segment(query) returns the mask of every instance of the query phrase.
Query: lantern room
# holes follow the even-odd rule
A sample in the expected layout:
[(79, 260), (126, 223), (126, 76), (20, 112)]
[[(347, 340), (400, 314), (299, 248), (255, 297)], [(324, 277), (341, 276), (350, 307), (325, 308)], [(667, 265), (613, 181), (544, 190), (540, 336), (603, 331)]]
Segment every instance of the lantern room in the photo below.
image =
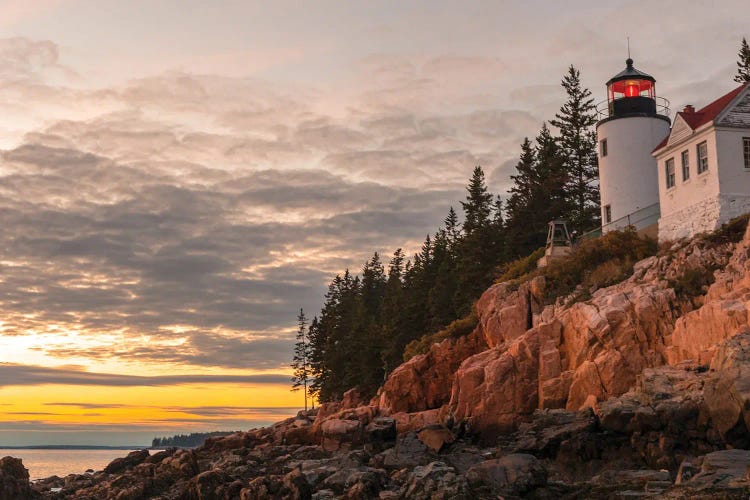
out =
[(626, 69), (616, 75), (607, 82), (608, 102), (608, 113), (610, 118), (630, 116), (652, 116), (657, 114), (657, 107), (655, 89), (655, 78), (634, 68), (632, 59), (628, 58), (626, 62)]

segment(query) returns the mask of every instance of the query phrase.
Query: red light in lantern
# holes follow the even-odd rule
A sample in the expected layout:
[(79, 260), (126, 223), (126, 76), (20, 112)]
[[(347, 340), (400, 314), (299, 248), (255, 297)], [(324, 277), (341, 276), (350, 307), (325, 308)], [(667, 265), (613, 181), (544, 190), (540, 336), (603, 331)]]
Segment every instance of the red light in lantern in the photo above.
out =
[(639, 88), (637, 82), (627, 82), (625, 89), (625, 93), (626, 97), (635, 97), (639, 95), (640, 93)]

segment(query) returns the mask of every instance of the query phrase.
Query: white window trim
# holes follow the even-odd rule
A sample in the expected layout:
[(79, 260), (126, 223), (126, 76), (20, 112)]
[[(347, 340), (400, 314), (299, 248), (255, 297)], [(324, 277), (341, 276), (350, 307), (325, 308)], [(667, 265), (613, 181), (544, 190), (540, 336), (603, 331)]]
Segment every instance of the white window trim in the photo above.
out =
[[(666, 159), (664, 163), (665, 181), (666, 190), (670, 191), (676, 188), (676, 175), (675, 162), (674, 157), (669, 157), (671, 158)], [(672, 181), (670, 186), (670, 178), (669, 167), (670, 161), (672, 168), (672, 175), (671, 173)]]
[[(682, 183), (686, 183), (690, 181), (691, 177), (690, 166), (690, 160), (689, 149), (685, 149), (680, 153), (681, 167), (682, 179)], [(687, 163), (684, 162), (685, 154), (687, 157)], [(687, 172), (688, 174), (686, 178), (685, 174), (686, 168), (687, 166)]]
[[(709, 161), (708, 144), (707, 140), (703, 140), (695, 145), (696, 155), (696, 166), (697, 176), (701, 176), (709, 172), (710, 168)], [(700, 146), (705, 145), (706, 154), (705, 156), (706, 162), (706, 166), (705, 170), (701, 171), (701, 165)]]

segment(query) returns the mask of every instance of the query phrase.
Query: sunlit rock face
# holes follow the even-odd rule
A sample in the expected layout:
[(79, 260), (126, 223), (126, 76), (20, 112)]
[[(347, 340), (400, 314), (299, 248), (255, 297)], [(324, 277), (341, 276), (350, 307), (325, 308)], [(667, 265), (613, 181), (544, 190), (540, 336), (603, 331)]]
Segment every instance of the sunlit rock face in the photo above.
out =
[[(597, 407), (599, 403), (628, 392), (646, 369), (689, 361), (706, 364), (721, 341), (738, 333), (748, 324), (746, 307), (741, 299), (748, 293), (746, 266), (750, 237), (746, 236), (740, 243), (710, 244), (701, 239), (676, 244), (670, 250), (635, 264), (633, 275), (622, 283), (595, 291), (589, 300), (567, 304), (564, 298), (551, 305), (544, 306), (544, 279), (540, 278), (518, 285), (503, 282), (490, 287), (477, 302), (478, 326), (470, 336), (433, 345), (427, 354), (415, 357), (394, 370), (382, 388), (378, 402), (381, 411), (398, 414), (402, 429), (414, 429), (410, 421), (425, 422), (423, 412), (430, 411), (427, 423), (437, 420), (462, 425), (473, 432), (488, 436), (511, 431), (536, 410), (562, 408), (573, 410)], [(678, 296), (673, 287), (688, 269), (717, 270), (715, 282), (702, 297), (690, 299)]]

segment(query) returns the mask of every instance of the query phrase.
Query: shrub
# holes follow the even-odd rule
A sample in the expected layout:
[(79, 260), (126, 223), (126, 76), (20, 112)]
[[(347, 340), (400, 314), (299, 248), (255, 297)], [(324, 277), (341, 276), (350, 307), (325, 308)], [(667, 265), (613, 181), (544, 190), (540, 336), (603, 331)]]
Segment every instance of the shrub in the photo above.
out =
[(416, 340), (410, 342), (405, 348), (403, 358), (404, 362), (419, 354), (425, 354), (434, 343), (438, 343), (448, 338), (458, 338), (469, 334), (475, 329), (478, 323), (478, 318), (474, 307), (472, 312), (465, 317), (452, 322), (443, 329), (435, 333), (426, 335)]
[(622, 261), (616, 257), (599, 265), (585, 277), (583, 283), (584, 287), (591, 291), (616, 284), (622, 281), (628, 277), (632, 268), (632, 263), (630, 260)]
[[(640, 238), (633, 228), (620, 231), (612, 231), (601, 237), (583, 242), (566, 258), (552, 262), (540, 272), (546, 277), (545, 294), (545, 301), (552, 304), (557, 298), (571, 294), (580, 284), (586, 285), (585, 279), (591, 280), (591, 285), (608, 286), (604, 283), (613, 284), (626, 278), (632, 271), (632, 263), (657, 253), (657, 242), (650, 238)], [(605, 275), (609, 270), (615, 274), (608, 280)]]
[(701, 268), (692, 267), (685, 270), (681, 275), (670, 281), (670, 285), (674, 290), (676, 295), (683, 300), (691, 300), (700, 296), (704, 295), (707, 289), (715, 281), (714, 271), (717, 269), (713, 267)]
[(544, 254), (545, 248), (541, 247), (529, 255), (515, 260), (500, 267), (499, 272), (500, 275), (496, 282), (497, 283), (505, 282), (517, 279), (527, 275), (533, 272), (537, 269), (537, 262)]
[(742, 240), (750, 218), (750, 214), (746, 214), (730, 220), (714, 231), (703, 236), (703, 240), (710, 244), (715, 246), (726, 243), (736, 243)]

